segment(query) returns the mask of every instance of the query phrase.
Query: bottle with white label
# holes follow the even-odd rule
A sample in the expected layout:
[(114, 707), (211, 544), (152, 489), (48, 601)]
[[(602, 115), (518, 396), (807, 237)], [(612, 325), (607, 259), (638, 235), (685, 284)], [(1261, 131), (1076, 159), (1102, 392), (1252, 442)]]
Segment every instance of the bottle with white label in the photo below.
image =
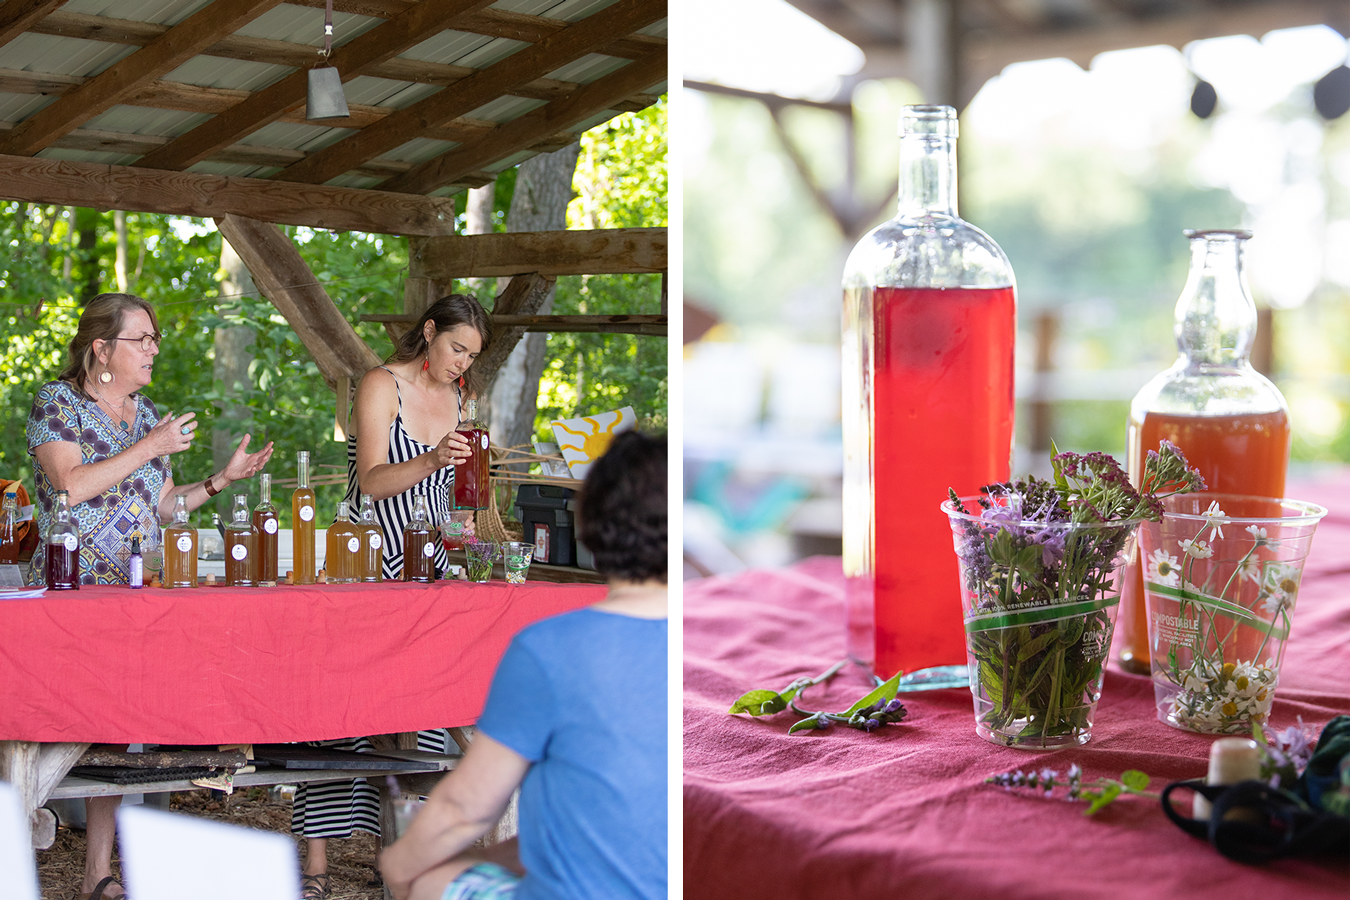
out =
[(140, 589), (144, 587), (144, 572), (143, 557), (141, 551), (141, 545), (139, 536), (132, 536), (130, 554), (128, 559), (129, 587), (133, 589)]
[(328, 583), (351, 583), (357, 580), (357, 567), (361, 543), (359, 533), (349, 518), (347, 501), (339, 501), (336, 518), (326, 531), (327, 550), (325, 565)]
[(426, 496), (419, 493), (415, 499), (414, 511), (410, 520), (403, 530), (403, 559), (402, 580), (429, 583), (435, 580), (434, 556), (435, 550), (435, 539), (431, 523)]
[(185, 495), (180, 493), (176, 497), (172, 524), (164, 531), (164, 562), (165, 572), (163, 582), (164, 588), (198, 588), (197, 568), (198, 558), (198, 532), (188, 524), (188, 514)]
[(292, 496), (292, 515), (294, 571), (294, 583), (306, 585), (316, 583), (315, 534), (315, 494), (309, 483), (309, 451), (298, 451), (297, 456), (297, 486)]
[(80, 585), (80, 547), (78, 529), (69, 505), (67, 491), (57, 491), (57, 500), (53, 520), (46, 537), (45, 556), (45, 581), (49, 590), (78, 590)]
[(373, 583), (382, 581), (383, 533), (376, 516), (371, 494), (362, 494), (359, 518), (356, 528), (360, 539), (360, 550), (357, 565), (357, 579), (362, 582)]
[(257, 579), (255, 568), (256, 549), (258, 541), (257, 533), (250, 520), (250, 512), (246, 495), (241, 494), (235, 496), (231, 522), (226, 526), (225, 543), (226, 585), (234, 587), (256, 587)]
[(263, 473), (260, 477), (260, 503), (253, 509), (252, 522), (257, 534), (257, 559), (256, 568), (258, 585), (264, 587), (274, 587), (277, 583), (279, 522), (276, 508), (271, 501), (271, 474)]

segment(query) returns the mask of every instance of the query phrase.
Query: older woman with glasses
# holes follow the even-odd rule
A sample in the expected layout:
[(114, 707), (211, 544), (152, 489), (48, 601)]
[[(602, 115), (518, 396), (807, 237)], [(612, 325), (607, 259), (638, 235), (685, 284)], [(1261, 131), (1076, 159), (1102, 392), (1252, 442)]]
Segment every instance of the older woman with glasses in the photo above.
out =
[[(127, 584), (131, 537), (159, 534), (159, 523), (169, 521), (178, 495), (185, 495), (188, 509), (196, 509), (233, 482), (257, 474), (272, 455), (272, 443), (252, 454), (247, 451), (251, 437), (245, 434), (222, 472), (183, 487), (174, 483), (170, 456), (190, 447), (197, 425), (194, 413), (160, 416), (153, 402), (140, 393), (150, 382), (161, 338), (154, 309), (141, 297), (107, 292), (94, 297), (84, 308), (65, 370), (37, 391), (27, 424), (27, 439), (34, 462), (38, 527), (44, 535), (52, 522), (58, 491), (65, 491), (80, 534), (80, 579), (82, 584)], [(114, 898), (121, 894), (109, 876), (117, 796), (88, 799), (88, 843), (83, 896)], [(43, 577), (45, 542), (40, 542), (33, 560), (33, 581)]]

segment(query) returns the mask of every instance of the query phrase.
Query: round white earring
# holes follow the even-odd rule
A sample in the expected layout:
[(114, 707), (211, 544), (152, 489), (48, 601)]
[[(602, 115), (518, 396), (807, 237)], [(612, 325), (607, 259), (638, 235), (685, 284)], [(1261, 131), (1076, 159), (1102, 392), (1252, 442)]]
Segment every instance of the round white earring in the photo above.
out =
[(99, 379), (104, 385), (112, 382), (114, 378), (113, 374), (109, 371), (106, 370), (100, 374)]

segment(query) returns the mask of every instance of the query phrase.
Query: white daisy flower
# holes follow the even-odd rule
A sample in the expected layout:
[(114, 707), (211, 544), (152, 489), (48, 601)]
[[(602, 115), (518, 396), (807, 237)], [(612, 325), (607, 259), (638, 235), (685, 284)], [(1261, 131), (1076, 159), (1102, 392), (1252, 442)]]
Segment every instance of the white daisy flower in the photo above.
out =
[(1245, 556), (1237, 563), (1236, 574), (1238, 578), (1245, 578), (1250, 580), (1255, 583), (1259, 584), (1261, 578), (1260, 563), (1253, 552)]
[(1213, 550), (1204, 540), (1191, 540), (1187, 539), (1180, 542), (1180, 549), (1186, 554), (1196, 559), (1205, 559), (1213, 556)]
[(1201, 514), (1208, 522), (1209, 526), (1213, 528), (1215, 535), (1221, 540), (1224, 536), (1222, 530), (1221, 525), (1230, 523), (1219, 506), (1218, 501), (1212, 501), (1207, 510)]
[(1275, 543), (1268, 539), (1268, 535), (1266, 529), (1253, 524), (1244, 529), (1250, 533), (1255, 541), (1256, 547), (1266, 546)]
[(1148, 579), (1155, 583), (1171, 587), (1176, 587), (1180, 579), (1180, 571), (1177, 558), (1166, 553), (1165, 549), (1159, 548), (1152, 553), (1148, 569)]

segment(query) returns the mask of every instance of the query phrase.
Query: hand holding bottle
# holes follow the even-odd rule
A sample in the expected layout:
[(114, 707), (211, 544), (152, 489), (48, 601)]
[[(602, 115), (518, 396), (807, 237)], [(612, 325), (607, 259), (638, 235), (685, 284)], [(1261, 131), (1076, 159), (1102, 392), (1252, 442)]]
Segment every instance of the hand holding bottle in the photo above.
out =
[(457, 431), (450, 431), (443, 437), (434, 450), (439, 468), (448, 465), (462, 465), (470, 456), (470, 448), (464, 434)]

